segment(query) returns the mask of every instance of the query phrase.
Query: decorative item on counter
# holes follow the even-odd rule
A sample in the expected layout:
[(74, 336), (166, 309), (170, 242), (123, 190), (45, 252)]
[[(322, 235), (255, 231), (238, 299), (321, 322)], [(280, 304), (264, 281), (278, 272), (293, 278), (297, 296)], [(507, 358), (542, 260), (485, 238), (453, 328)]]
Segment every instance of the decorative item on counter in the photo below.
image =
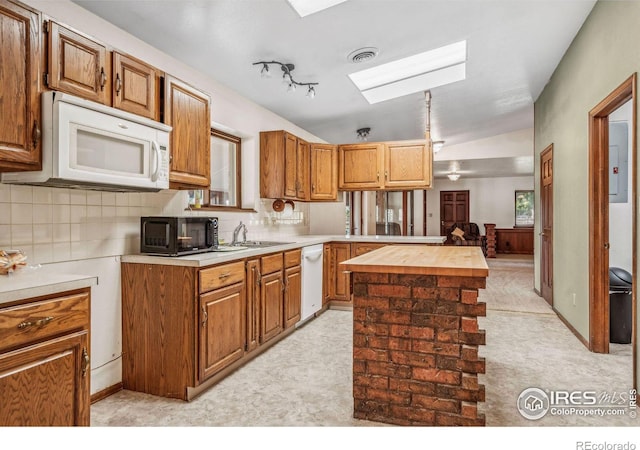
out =
[(0, 250), (0, 274), (8, 274), (15, 271), (20, 268), (26, 266), (26, 261), (27, 257), (19, 250)]

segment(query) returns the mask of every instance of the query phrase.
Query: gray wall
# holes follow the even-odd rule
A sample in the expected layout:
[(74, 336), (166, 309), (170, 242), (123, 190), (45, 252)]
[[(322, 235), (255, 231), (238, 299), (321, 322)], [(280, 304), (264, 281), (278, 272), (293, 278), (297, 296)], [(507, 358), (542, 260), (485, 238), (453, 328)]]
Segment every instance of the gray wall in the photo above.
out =
[[(550, 144), (554, 144), (554, 306), (582, 336), (589, 339), (589, 275), (588, 130), (588, 112), (625, 80), (640, 69), (640, 2), (628, 1), (598, 1), (545, 88), (535, 103), (535, 155), (536, 191), (540, 189), (540, 152)], [(536, 239), (535, 258), (535, 287), (540, 289), (540, 242)], [(540, 216), (536, 220), (535, 237), (539, 232)], [(576, 293), (576, 306), (572, 301), (572, 293)], [(535, 210), (539, 214), (539, 194)]]

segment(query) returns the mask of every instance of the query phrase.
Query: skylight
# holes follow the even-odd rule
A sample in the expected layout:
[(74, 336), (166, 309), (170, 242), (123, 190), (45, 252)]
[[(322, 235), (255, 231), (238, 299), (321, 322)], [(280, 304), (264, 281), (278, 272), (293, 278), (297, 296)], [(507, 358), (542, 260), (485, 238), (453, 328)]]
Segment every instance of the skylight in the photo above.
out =
[(298, 14), (302, 17), (327, 9), (338, 4), (347, 1), (345, 0), (288, 0), (289, 3)]
[(466, 41), (461, 41), (456, 43), (387, 63), (348, 75), (365, 97), (371, 104), (426, 90), (465, 79), (466, 75)]

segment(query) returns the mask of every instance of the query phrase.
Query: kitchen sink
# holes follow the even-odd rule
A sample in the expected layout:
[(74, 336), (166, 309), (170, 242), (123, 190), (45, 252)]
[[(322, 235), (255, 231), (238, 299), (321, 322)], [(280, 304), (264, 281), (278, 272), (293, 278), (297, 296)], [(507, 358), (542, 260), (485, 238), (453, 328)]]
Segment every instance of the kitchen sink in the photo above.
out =
[(240, 242), (231, 246), (239, 246), (251, 248), (257, 248), (270, 247), (274, 246), (290, 244), (292, 242), (269, 241), (265, 241), (261, 240), (259, 241), (250, 241)]

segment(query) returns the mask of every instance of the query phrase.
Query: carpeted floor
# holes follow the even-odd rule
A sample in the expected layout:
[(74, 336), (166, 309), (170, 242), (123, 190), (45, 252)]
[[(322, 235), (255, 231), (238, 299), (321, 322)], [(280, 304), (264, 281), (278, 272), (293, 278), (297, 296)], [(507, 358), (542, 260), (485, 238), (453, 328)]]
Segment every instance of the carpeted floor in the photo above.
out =
[[(235, 372), (189, 403), (127, 391), (121, 391), (93, 405), (91, 409), (91, 426), (377, 426), (381, 424), (353, 419), (351, 390), (352, 322), (351, 312), (329, 310)], [(614, 346), (610, 355), (591, 354), (559, 320), (547, 304), (533, 292), (533, 264), (529, 258), (489, 259), (490, 272), (486, 290), (481, 291), (480, 300), (487, 302), (487, 317), (481, 319), (481, 328), (486, 329), (487, 343), (480, 352), (487, 360), (486, 374), (480, 377), (486, 388), (486, 402), (479, 407), (486, 415), (488, 426), (637, 426), (639, 422), (626, 416), (605, 417), (557, 416), (548, 415), (537, 421), (529, 421), (520, 416), (516, 408), (517, 397), (524, 388), (535, 387), (548, 390), (592, 390), (601, 393), (627, 393), (632, 379), (631, 345)]]

